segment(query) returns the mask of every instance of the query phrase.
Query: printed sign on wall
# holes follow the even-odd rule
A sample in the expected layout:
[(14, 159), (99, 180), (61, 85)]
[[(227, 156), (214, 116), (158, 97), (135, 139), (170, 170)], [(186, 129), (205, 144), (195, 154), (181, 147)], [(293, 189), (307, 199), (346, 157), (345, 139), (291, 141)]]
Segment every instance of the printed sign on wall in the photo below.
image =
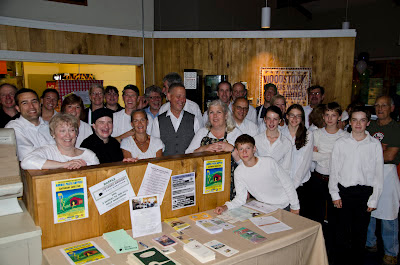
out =
[(305, 106), (308, 104), (308, 99), (307, 88), (311, 86), (311, 77), (312, 69), (310, 68), (279, 67), (261, 67), (260, 74), (259, 105), (263, 104), (264, 100), (264, 84), (272, 83), (276, 85), (278, 89), (278, 93), (282, 95), (286, 98), (287, 107), (295, 103)]

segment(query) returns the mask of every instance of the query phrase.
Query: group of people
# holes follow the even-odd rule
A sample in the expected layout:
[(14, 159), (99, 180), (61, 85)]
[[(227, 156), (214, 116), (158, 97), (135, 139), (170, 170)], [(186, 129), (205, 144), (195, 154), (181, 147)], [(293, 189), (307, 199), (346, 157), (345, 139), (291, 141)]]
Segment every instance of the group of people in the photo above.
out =
[(181, 78), (176, 72), (164, 76), (162, 89), (156, 86), (147, 87), (143, 96), (139, 96), (139, 89), (133, 85), (125, 86), (122, 93), (125, 108), (118, 105), (119, 90), (112, 86), (93, 85), (89, 91), (91, 106), (85, 109), (81, 98), (74, 94), (68, 96), (63, 100), (60, 113), (55, 112), (60, 97), (56, 89), (46, 89), (40, 99), (34, 90), (24, 88), (19, 90), (11, 84), (0, 85), (1, 106), (0, 115), (1, 126), (15, 129), (18, 156), (23, 169), (47, 169), (60, 168), (75, 169), (85, 166), (120, 161), (135, 162), (139, 159), (200, 152), (232, 152), (232, 170), (231, 201), (215, 209), (216, 214), (243, 205), (249, 197), (322, 223), (328, 221), (328, 233), (333, 241), (332, 254), (343, 263), (361, 264), (365, 246), (370, 251), (376, 251), (377, 247), (375, 231), (376, 219), (381, 219), (385, 264), (396, 264), (398, 252), (398, 216), (400, 190), (396, 167), (400, 160), (400, 126), (389, 116), (395, 106), (388, 96), (377, 97), (375, 108), (377, 120), (371, 122), (371, 114), (365, 106), (350, 105), (345, 112), (337, 102), (322, 104), (325, 92), (323, 86), (308, 87), (309, 105), (304, 107), (297, 104), (286, 106), (286, 99), (279, 94), (274, 84), (266, 84), (264, 88), (264, 104), (256, 108), (250, 105), (246, 97), (247, 92), (244, 85), (239, 82), (232, 85), (225, 80), (217, 85), (218, 99), (211, 102), (203, 115), (197, 103), (186, 98), (186, 91)]

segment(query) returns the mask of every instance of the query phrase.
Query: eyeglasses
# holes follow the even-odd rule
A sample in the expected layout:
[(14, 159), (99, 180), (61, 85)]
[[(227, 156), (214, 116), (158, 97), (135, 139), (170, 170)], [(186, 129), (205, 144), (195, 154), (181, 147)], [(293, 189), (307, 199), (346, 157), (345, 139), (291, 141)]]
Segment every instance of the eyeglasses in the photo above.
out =
[(387, 108), (391, 105), (385, 104), (375, 104), (374, 107), (378, 109), (379, 108), (383, 108), (381, 109), (386, 108)]
[(302, 117), (302, 115), (301, 114), (297, 115), (292, 114), (288, 114), (288, 117), (294, 119), (292, 118), (301, 119)]
[(101, 92), (92, 92), (91, 95), (96, 96), (102, 96), (105, 95)]
[(323, 93), (320, 92), (310, 92), (309, 95), (319, 95)]

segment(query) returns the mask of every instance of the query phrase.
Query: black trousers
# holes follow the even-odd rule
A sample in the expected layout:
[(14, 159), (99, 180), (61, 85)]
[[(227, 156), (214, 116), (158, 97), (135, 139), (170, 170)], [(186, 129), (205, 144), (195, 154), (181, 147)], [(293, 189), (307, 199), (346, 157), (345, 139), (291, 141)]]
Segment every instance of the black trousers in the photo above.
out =
[(342, 208), (333, 210), (333, 214), (337, 216), (337, 221), (335, 229), (336, 233), (335, 242), (335, 258), (342, 264), (363, 264), (364, 250), (366, 239), (368, 226), (370, 218), (370, 212), (367, 211), (368, 206), (367, 205), (368, 200), (373, 191), (373, 188), (369, 186), (363, 186), (359, 185), (355, 186), (351, 186), (346, 188), (339, 184), (339, 192), (342, 202)]

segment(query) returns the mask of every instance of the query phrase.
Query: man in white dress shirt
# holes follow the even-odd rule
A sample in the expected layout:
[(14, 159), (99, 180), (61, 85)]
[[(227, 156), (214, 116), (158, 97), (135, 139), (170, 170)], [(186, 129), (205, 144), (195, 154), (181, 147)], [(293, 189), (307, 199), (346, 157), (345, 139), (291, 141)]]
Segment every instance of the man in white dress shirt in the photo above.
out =
[(257, 125), (253, 122), (249, 120), (248, 120), (246, 115), (249, 109), (249, 103), (247, 99), (243, 97), (239, 97), (235, 99), (235, 100), (232, 107), (232, 111), (234, 120), (235, 120), (236, 126), (243, 134), (247, 134), (253, 137), (257, 134), (258, 130), (258, 129)]
[(18, 157), (21, 162), (24, 159), (26, 155), (33, 151), (37, 148), (46, 145), (55, 143), (50, 134), (49, 127), (40, 116), (41, 114), (39, 98), (36, 92), (31, 89), (23, 88), (16, 92), (15, 96), (16, 108), (19, 113), (20, 111), (20, 117), (14, 120), (11, 120), (4, 128), (13, 128), (16, 136)]
[(273, 96), (277, 95), (278, 93), (276, 85), (272, 83), (269, 83), (264, 85), (264, 101), (263, 105), (257, 107), (256, 110), (256, 118), (257, 116), (256, 124), (259, 125), (264, 125), (264, 118), (266, 113), (266, 109), (270, 106), (271, 106), (271, 103), (270, 103)]
[[(168, 98), (167, 96), (170, 86), (175, 83), (184, 84), (180, 75), (176, 73), (169, 73), (164, 77), (163, 82), (163, 87), (162, 91), (163, 93), (167, 98), (167, 102), (161, 106), (160, 111), (159, 109), (159, 114), (161, 114), (165, 112), (169, 109), (170, 109), (170, 103), (168, 102)], [(203, 120), (201, 111), (197, 103), (189, 99), (186, 99), (186, 102), (184, 108), (185, 111), (195, 115), (195, 116), (199, 123), (200, 127), (203, 127)]]
[[(231, 111), (233, 111), (232, 106), (234, 102), (236, 99), (241, 97), (246, 98), (247, 94), (247, 91), (243, 83), (239, 82), (236, 82), (232, 87), (232, 100), (230, 103), (229, 107)], [(246, 118), (254, 123), (257, 123), (257, 118), (256, 109), (252, 106), (249, 103), (249, 109), (247, 113)]]
[(183, 84), (175, 83), (169, 87), (169, 91), (167, 97), (170, 103), (170, 107), (166, 112), (162, 113), (157, 117), (154, 120), (152, 127), (152, 136), (160, 138), (165, 146), (163, 154), (165, 156), (179, 154), (184, 154), (186, 149), (190, 144), (195, 134), (200, 128), (198, 120), (196, 119), (194, 115), (184, 110), (186, 99), (186, 91)]
[(308, 129), (310, 125), (309, 122), (309, 115), (313, 109), (314, 108), (323, 102), (324, 98), (324, 94), (325, 92), (324, 88), (318, 85), (314, 85), (316, 86), (312, 86), (307, 89), (308, 93), (309, 101), (309, 105), (304, 107), (303, 107), (305, 114), (305, 125), (307, 129)]
[[(227, 81), (221, 81), (217, 86), (217, 95), (220, 100), (228, 106), (230, 106), (230, 101), (232, 94), (232, 88), (231, 84)], [(208, 111), (205, 111), (203, 115), (203, 124), (206, 124), (208, 120)]]

